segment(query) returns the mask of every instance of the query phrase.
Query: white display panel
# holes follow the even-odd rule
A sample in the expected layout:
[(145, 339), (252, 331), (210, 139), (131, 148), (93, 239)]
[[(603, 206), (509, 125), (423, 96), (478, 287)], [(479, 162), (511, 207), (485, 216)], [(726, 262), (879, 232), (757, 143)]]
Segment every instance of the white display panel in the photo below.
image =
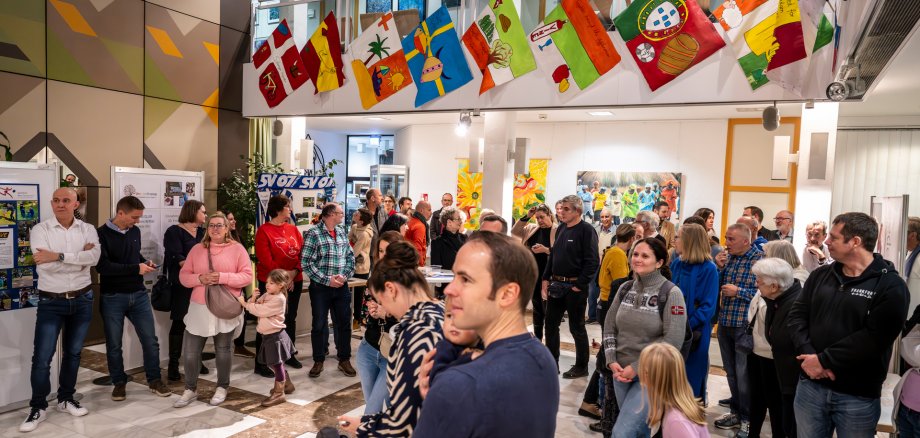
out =
[[(0, 373), (3, 377), (0, 381), (0, 412), (16, 409), (27, 405), (31, 395), (30, 379), (37, 309), (33, 307), (12, 311), (0, 312), (0, 330), (3, 334), (0, 338)], [(59, 185), (57, 165), (26, 163), (0, 162), (0, 183), (39, 185), (40, 220), (49, 219), (53, 215), (50, 205), (53, 192)], [(52, 390), (57, 388), (60, 363), (60, 343), (52, 360), (50, 373)]]

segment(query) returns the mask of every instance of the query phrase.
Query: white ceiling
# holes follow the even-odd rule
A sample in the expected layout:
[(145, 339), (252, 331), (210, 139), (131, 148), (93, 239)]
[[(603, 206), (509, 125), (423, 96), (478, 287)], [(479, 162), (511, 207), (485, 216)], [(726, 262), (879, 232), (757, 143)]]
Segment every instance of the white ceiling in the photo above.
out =
[[(918, 25), (880, 79), (868, 93), (864, 101), (842, 103), (840, 111), (840, 117), (901, 116), (920, 116), (920, 83), (917, 78), (920, 71), (920, 33)], [(676, 107), (645, 106), (647, 107), (517, 111), (517, 122), (600, 122), (626, 120), (653, 120), (686, 119), (692, 120), (759, 117), (764, 104), (748, 105), (687, 105)], [(351, 134), (392, 134), (408, 125), (445, 124), (455, 124), (459, 118), (456, 112), (420, 112), (415, 113), (378, 115), (387, 120), (370, 120), (368, 116), (343, 116), (329, 117), (315, 116), (306, 118), (309, 129)], [(780, 114), (784, 116), (799, 116), (801, 111), (801, 104), (779, 104)], [(592, 116), (587, 113), (592, 110), (610, 110), (614, 116)], [(738, 111), (739, 107), (754, 110), (748, 112)]]

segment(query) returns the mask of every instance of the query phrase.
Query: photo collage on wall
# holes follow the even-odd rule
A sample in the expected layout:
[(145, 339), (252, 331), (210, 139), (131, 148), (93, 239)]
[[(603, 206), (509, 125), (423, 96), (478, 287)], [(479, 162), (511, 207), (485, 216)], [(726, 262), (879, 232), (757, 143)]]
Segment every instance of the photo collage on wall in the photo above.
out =
[(35, 263), (30, 245), (30, 231), (38, 222), (40, 217), (38, 184), (10, 184), (0, 183), (0, 311), (5, 311), (37, 306), (38, 296), (36, 285)]
[(278, 174), (261, 174), (258, 187), (259, 209), (258, 217), (260, 221), (259, 224), (269, 220), (267, 213), (268, 201), (273, 196), (281, 194), (287, 196), (291, 204), (291, 220), (302, 233), (306, 231), (318, 222), (321, 211), (327, 200), (334, 200), (336, 192), (333, 178)]
[(187, 199), (197, 199), (196, 192), (195, 182), (167, 181), (165, 183), (165, 190), (163, 200), (163, 207), (174, 207), (181, 208)]
[(583, 201), (584, 221), (594, 223), (600, 220), (601, 209), (608, 208), (614, 217), (614, 224), (634, 222), (638, 211), (651, 211), (657, 202), (662, 201), (669, 203), (671, 214), (670, 220), (676, 224), (680, 221), (681, 188), (681, 172), (617, 172), (595, 171), (578, 171), (577, 176), (576, 193)]

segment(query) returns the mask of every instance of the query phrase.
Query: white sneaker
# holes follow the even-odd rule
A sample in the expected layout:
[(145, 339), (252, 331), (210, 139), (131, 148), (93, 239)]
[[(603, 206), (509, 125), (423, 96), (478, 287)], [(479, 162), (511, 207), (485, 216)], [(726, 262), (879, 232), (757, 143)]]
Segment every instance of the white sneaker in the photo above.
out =
[(226, 398), (227, 393), (226, 389), (221, 387), (217, 387), (214, 394), (210, 400), (209, 404), (213, 406), (217, 406), (224, 402)]
[(80, 405), (78, 401), (69, 400), (58, 403), (57, 408), (60, 411), (69, 413), (73, 416), (77, 417), (84, 416), (88, 414), (88, 410)]
[(181, 408), (189, 405), (192, 401), (196, 400), (198, 395), (196, 391), (185, 389), (182, 395), (174, 404), (174, 408)]
[(36, 429), (41, 422), (47, 418), (47, 414), (45, 409), (41, 409), (33, 408), (30, 412), (30, 414), (24, 422), (20, 425), (19, 432), (30, 432)]

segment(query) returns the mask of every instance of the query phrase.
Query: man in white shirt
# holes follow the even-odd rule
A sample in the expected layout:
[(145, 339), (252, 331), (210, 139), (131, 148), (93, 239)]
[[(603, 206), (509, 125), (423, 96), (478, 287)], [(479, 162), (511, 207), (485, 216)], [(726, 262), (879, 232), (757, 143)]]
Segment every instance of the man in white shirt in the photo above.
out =
[(76, 416), (84, 416), (89, 412), (73, 399), (84, 339), (92, 317), (93, 295), (91, 288), (90, 268), (96, 265), (100, 256), (98, 236), (95, 228), (75, 218), (74, 213), (79, 206), (76, 190), (66, 187), (55, 190), (50, 201), (54, 217), (39, 223), (31, 229), (30, 242), (38, 276), (39, 302), (37, 312), (33, 358), (31, 372), (32, 397), (30, 414), (20, 427), (20, 431), (27, 432), (34, 430), (47, 418), (47, 398), (51, 391), (50, 378), (50, 368), (58, 337), (63, 331), (61, 364), (57, 394), (57, 410)]
[(830, 257), (827, 247), (824, 243), (827, 238), (827, 224), (823, 221), (816, 221), (806, 225), (806, 233), (807, 245), (803, 252), (802, 259), (802, 263), (804, 267), (809, 273), (820, 267), (833, 261)]

